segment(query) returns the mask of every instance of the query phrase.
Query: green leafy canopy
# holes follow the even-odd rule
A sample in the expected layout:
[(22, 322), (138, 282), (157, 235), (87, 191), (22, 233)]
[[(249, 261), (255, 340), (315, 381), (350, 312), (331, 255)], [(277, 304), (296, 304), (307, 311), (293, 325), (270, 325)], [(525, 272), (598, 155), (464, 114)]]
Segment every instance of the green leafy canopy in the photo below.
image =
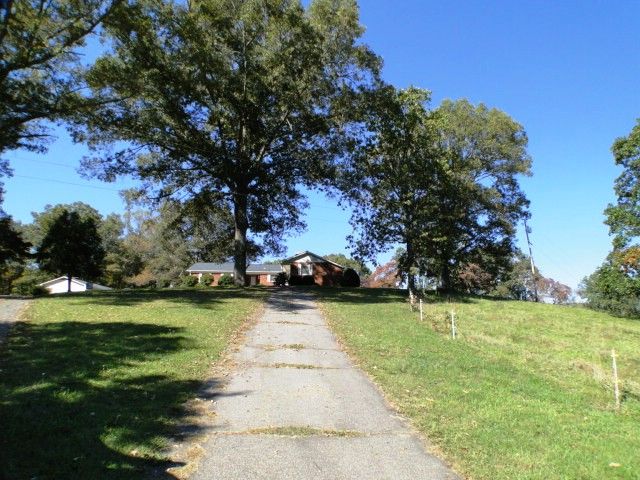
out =
[(503, 112), (480, 105), (474, 106), (465, 100), (444, 102), (435, 111), (428, 108), (429, 92), (416, 88), (398, 91), (390, 87), (379, 92), (371, 99), (367, 127), (371, 133), (346, 165), (342, 188), (354, 207), (353, 223), (356, 233), (351, 239), (359, 256), (372, 259), (377, 253), (401, 244), (405, 250), (398, 260), (399, 269), (412, 289), (414, 276), (419, 273), (438, 278), (443, 289), (455, 288), (454, 281), (459, 271), (467, 264), (472, 263), (495, 275), (499, 269), (508, 267), (510, 257), (514, 250), (513, 242), (517, 221), (528, 216), (528, 202), (518, 183), (518, 176), (530, 174), (530, 158), (526, 150), (527, 138), (522, 127)]
[[(113, 50), (99, 59), (88, 76), (94, 95), (121, 98), (118, 102), (107, 104), (81, 119), (75, 138), (89, 142), (100, 154), (84, 163), (91, 173), (109, 181), (120, 175), (131, 175), (142, 180), (144, 193), (155, 198), (206, 198), (212, 208), (233, 211), (235, 276), (237, 282), (244, 281), (248, 251), (252, 244), (261, 243), (263, 252), (280, 253), (282, 236), (305, 228), (299, 214), (307, 205), (299, 186), (318, 186), (331, 178), (335, 159), (348, 145), (347, 126), (352, 119), (353, 103), (362, 92), (376, 86), (380, 60), (357, 40), (363, 31), (359, 24), (357, 6), (354, 0), (314, 0), (306, 10), (297, 0), (199, 0), (186, 3), (152, 0), (135, 3), (105, 24)], [(125, 142), (126, 148), (111, 150), (115, 142)]]
[[(76, 114), (78, 110), (87, 106), (80, 92), (83, 83), (80, 71), (81, 64), (78, 49), (103, 20), (112, 14), (122, 0), (107, 1), (103, 0), (7, 0), (0, 3), (0, 106), (0, 155), (8, 150), (21, 149), (44, 151), (49, 135), (46, 121), (63, 119)], [(0, 159), (0, 176), (11, 174), (7, 161)]]

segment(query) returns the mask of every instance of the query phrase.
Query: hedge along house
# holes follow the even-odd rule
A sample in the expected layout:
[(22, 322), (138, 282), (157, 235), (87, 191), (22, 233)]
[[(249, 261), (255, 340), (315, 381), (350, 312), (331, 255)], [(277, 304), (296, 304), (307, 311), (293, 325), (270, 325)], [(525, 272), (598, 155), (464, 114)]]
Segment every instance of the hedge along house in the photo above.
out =
[(335, 286), (339, 285), (345, 268), (341, 265), (326, 259), (309, 251), (305, 251), (297, 254), (289, 258), (282, 261), (282, 267), (289, 277), (296, 276), (303, 277), (312, 276), (316, 285), (325, 286)]
[[(200, 282), (203, 275), (208, 274), (212, 275), (213, 279), (211, 285), (214, 286), (218, 285), (219, 280), (222, 275), (227, 274), (233, 278), (234, 264), (230, 262), (221, 264), (209, 263), (197, 263), (188, 268), (186, 271), (189, 275), (196, 276)], [(250, 264), (247, 268), (248, 285), (273, 285), (276, 275), (282, 271), (282, 266), (275, 264)]]

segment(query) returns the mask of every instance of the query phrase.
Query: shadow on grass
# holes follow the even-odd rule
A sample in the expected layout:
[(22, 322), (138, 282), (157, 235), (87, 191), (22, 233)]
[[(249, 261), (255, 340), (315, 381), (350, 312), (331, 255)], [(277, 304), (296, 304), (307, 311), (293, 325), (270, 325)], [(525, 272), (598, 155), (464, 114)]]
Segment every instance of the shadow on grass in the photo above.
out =
[[(114, 323), (87, 323), (68, 321), (42, 324), (20, 323), (0, 353), (0, 479), (52, 479), (56, 478), (119, 479), (139, 478), (152, 473), (158, 478), (175, 478), (163, 472), (172, 464), (157, 458), (145, 457), (145, 451), (158, 451), (163, 445), (163, 438), (169, 437), (181, 425), (180, 431), (198, 434), (198, 425), (190, 425), (186, 419), (191, 414), (183, 404), (202, 386), (199, 381), (186, 381), (132, 367), (166, 354), (191, 347), (179, 328), (171, 328), (150, 324)], [(130, 445), (137, 445), (140, 451), (129, 451)], [(127, 453), (117, 452), (107, 444), (122, 449)]]
[(160, 300), (178, 304), (187, 304), (193, 307), (199, 307), (207, 309), (214, 309), (221, 303), (242, 298), (257, 298), (266, 294), (269, 290), (263, 287), (247, 288), (221, 287), (210, 287), (206, 288), (182, 289), (140, 289), (130, 290), (96, 291), (85, 293), (59, 294), (46, 297), (63, 299), (67, 302), (77, 298), (82, 305), (92, 304), (111, 306), (132, 306)]

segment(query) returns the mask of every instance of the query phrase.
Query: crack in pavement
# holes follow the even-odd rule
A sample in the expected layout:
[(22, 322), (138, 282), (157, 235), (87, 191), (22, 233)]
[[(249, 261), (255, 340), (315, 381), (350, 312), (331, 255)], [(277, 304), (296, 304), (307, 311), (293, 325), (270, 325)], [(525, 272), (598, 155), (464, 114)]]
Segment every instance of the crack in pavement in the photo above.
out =
[[(274, 291), (267, 303), (261, 319), (246, 336), (246, 343), (234, 355), (235, 369), (226, 385), (209, 405), (215, 413), (215, 421), (208, 439), (202, 445), (204, 453), (199, 466), (191, 478), (195, 480), (227, 480), (295, 478), (301, 480), (368, 479), (431, 479), (435, 480), (458, 479), (457, 475), (435, 456), (427, 452), (423, 442), (397, 413), (386, 403), (379, 390), (363, 372), (357, 368), (340, 347), (317, 308), (311, 295), (295, 289)], [(287, 321), (294, 311), (297, 322)]]

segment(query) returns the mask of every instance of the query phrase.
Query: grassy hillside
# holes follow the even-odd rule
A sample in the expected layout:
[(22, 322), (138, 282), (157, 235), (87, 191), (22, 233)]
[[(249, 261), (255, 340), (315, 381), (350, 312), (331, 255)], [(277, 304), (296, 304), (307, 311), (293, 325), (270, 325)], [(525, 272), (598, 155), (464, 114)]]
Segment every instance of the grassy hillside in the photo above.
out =
[(5, 345), (0, 348), (0, 479), (52, 479), (56, 478), (117, 479), (142, 478), (144, 470), (167, 468), (162, 450), (178, 424), (197, 434), (197, 425), (191, 425), (185, 402), (196, 394), (212, 365), (243, 322), (258, 309), (265, 292), (259, 289), (214, 289), (206, 291), (106, 292), (37, 299), (27, 312), (28, 321), (18, 325)]
[[(433, 299), (424, 307), (425, 319), (421, 322), (417, 312), (411, 313), (404, 292), (360, 289), (349, 291), (318, 291), (321, 303), (335, 331), (358, 362), (380, 385), (389, 398), (463, 475), (477, 479), (640, 479), (640, 321), (620, 319), (581, 308), (475, 298), (455, 298), (450, 301)], [(616, 348), (620, 376), (623, 382), (623, 402), (620, 412), (614, 411), (610, 351)], [(451, 340), (448, 313), (455, 310), (459, 337)]]

